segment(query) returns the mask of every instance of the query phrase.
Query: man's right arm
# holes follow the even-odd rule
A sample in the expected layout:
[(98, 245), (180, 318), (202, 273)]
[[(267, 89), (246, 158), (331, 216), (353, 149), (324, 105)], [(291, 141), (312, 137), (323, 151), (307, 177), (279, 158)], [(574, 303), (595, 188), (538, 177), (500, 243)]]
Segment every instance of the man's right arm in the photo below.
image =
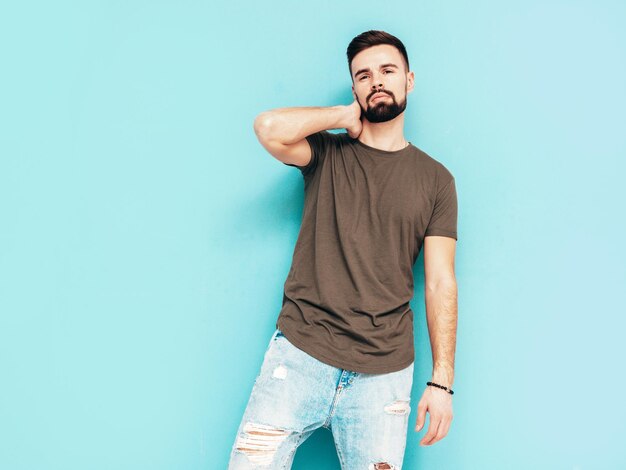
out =
[(311, 149), (305, 137), (320, 131), (331, 129), (346, 128), (351, 136), (358, 136), (361, 130), (360, 114), (361, 110), (356, 101), (347, 106), (342, 105), (327, 107), (302, 107), (280, 108), (263, 112), (258, 115), (254, 122), (254, 130), (259, 141), (270, 154), (283, 163), (292, 164), (302, 167), (307, 165), (311, 159)]

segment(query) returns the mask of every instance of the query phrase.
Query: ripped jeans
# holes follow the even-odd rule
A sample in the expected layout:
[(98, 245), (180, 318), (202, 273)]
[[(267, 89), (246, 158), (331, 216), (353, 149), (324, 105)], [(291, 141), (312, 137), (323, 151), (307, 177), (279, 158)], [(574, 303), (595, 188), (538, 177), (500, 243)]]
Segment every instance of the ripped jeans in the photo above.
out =
[(317, 429), (323, 427), (331, 430), (342, 470), (401, 470), (406, 444), (414, 363), (399, 371), (383, 374), (360, 373), (334, 367), (320, 361), (293, 345), (280, 330), (276, 329), (271, 338), (232, 446), (228, 470), (258, 469), (282, 470), (291, 468), (296, 449)]

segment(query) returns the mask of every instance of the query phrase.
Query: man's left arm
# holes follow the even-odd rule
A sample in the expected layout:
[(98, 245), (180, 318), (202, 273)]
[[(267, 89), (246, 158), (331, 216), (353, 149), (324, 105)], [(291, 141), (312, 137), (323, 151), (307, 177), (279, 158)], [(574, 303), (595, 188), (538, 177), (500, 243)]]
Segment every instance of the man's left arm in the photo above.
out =
[[(426, 236), (424, 242), (425, 297), (427, 321), (432, 351), (433, 365), (432, 382), (445, 386), (452, 390), (454, 375), (454, 362), (456, 343), (457, 317), (457, 287), (454, 269), (454, 261), (456, 245), (456, 239), (448, 236)], [(415, 431), (419, 431), (423, 428), (427, 411), (431, 417), (427, 433), (420, 442), (421, 445), (432, 445), (447, 435), (453, 417), (452, 408), (452, 395), (445, 390), (427, 385), (418, 406), (418, 413)]]

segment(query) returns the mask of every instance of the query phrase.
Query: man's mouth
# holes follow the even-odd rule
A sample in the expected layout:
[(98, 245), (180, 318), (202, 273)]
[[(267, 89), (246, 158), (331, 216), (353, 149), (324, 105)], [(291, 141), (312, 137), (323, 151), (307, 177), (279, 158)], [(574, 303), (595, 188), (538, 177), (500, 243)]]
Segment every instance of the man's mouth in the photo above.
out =
[(378, 93), (373, 96), (371, 101), (376, 101), (378, 99), (386, 97), (389, 97), (389, 95), (385, 93)]

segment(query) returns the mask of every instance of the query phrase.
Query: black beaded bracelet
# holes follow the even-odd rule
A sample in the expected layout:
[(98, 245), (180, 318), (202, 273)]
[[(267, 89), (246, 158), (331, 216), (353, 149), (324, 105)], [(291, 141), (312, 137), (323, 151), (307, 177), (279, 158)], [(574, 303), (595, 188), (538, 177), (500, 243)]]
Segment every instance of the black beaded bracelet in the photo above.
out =
[(432, 386), (434, 386), (445, 390), (452, 395), (454, 392), (450, 389), (447, 387), (429, 381), (428, 383), (427, 381), (427, 385)]

